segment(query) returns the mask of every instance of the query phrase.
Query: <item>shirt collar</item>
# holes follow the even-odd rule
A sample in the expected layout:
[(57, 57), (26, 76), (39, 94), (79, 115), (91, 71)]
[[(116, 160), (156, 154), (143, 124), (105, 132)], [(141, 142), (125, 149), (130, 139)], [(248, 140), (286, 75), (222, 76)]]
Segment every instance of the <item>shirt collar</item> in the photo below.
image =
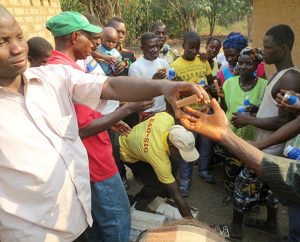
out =
[(49, 57), (47, 64), (60, 64), (72, 66), (74, 68), (79, 70), (84, 71), (73, 59), (61, 52), (56, 50), (53, 50), (51, 53), (50, 59)]

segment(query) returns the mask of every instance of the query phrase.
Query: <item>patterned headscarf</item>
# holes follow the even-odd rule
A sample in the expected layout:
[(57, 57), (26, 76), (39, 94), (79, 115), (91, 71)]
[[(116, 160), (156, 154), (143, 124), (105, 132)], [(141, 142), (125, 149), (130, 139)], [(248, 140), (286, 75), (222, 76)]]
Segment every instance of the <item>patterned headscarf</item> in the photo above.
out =
[(263, 60), (262, 51), (260, 48), (256, 48), (252, 49), (252, 48), (247, 47), (245, 48), (240, 52), (240, 56), (242, 56), (246, 55), (251, 57), (253, 61), (257, 63), (258, 64)]
[(247, 47), (248, 43), (248, 41), (246, 37), (240, 33), (236, 32), (231, 32), (226, 38), (223, 43), (223, 49), (230, 48), (238, 49), (240, 51), (246, 47)]

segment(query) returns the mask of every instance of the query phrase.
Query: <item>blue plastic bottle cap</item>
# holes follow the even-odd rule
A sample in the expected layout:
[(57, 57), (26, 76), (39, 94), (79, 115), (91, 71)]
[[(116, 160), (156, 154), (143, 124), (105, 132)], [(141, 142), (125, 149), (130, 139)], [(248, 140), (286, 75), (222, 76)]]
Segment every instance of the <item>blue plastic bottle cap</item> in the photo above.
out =
[(201, 79), (199, 83), (200, 86), (205, 86), (205, 80), (203, 80)]
[(245, 107), (241, 106), (239, 106), (237, 111), (238, 113), (242, 113), (246, 112), (246, 111)]
[(289, 96), (288, 100), (287, 100), (289, 104), (294, 105), (297, 101), (298, 98), (297, 97), (292, 95), (293, 96)]
[(245, 106), (249, 106), (250, 104), (250, 103), (249, 99), (244, 99), (243, 105)]

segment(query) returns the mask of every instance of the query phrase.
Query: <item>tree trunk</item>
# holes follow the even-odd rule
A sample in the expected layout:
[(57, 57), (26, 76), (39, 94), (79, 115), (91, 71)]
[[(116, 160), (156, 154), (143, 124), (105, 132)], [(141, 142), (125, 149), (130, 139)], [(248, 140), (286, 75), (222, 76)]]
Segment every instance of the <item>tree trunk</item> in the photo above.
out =
[(187, 15), (186, 24), (187, 22), (187, 30), (190, 31), (196, 31), (196, 25), (195, 21), (196, 23), (195, 19), (196, 20), (194, 15), (193, 12), (188, 12)]
[(251, 15), (247, 15), (247, 31), (248, 39), (251, 40), (252, 40), (252, 22), (253, 18), (252, 17), (252, 13)]
[(81, 0), (79, 1), (88, 7), (88, 11), (98, 19), (102, 25), (103, 26), (105, 26), (108, 20), (112, 18), (115, 14), (116, 13), (120, 14), (120, 1), (118, 0)]
[(208, 15), (208, 20), (210, 28), (210, 30), (209, 35), (212, 36), (214, 32), (215, 25), (216, 19), (216, 14), (212, 13)]

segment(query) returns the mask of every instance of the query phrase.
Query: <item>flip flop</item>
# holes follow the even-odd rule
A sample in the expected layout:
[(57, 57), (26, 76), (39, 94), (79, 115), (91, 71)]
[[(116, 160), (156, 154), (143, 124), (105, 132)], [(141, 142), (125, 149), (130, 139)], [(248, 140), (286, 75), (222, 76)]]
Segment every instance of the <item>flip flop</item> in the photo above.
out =
[(214, 225), (210, 227), (212, 228), (220, 235), (226, 238), (227, 239), (234, 239), (239, 240), (243, 238), (242, 234), (235, 234), (231, 232), (233, 231), (230, 231), (230, 229), (229, 225), (220, 224), (216, 224), (218, 225)]
[(253, 218), (248, 218), (244, 223), (245, 226), (262, 230), (273, 234), (277, 234), (278, 232), (277, 226), (273, 226), (269, 223), (264, 220)]

